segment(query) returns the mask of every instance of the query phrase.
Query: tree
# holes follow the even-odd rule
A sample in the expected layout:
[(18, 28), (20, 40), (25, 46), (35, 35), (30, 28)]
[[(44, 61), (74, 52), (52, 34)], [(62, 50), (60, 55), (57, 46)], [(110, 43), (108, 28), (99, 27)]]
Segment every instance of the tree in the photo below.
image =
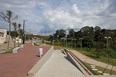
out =
[(94, 39), (94, 28), (92, 27), (87, 26), (83, 27), (79, 30), (82, 32), (83, 36), (87, 37), (85, 36), (87, 36), (92, 39)]
[(69, 30), (69, 35), (70, 37), (68, 38), (75, 38), (75, 33), (74, 35), (75, 31), (72, 29)]
[(102, 52), (104, 48), (104, 43), (102, 42), (96, 42), (95, 48), (97, 49), (95, 49), (96, 53), (96, 57), (99, 58), (100, 56), (100, 52)]
[(96, 31), (101, 31), (101, 28), (98, 26), (97, 25), (94, 29), (96, 33)]
[(83, 46), (85, 46), (89, 52), (89, 49), (90, 51), (93, 46), (93, 42), (91, 38), (87, 37), (86, 36), (83, 40)]
[(9, 49), (9, 44), (11, 32), (11, 26), (12, 20), (14, 20), (18, 18), (18, 16), (14, 16), (16, 17), (12, 18), (12, 13), (13, 15), (12, 11), (8, 10), (7, 10), (5, 15), (3, 12), (0, 12), (1, 13), (1, 17), (7, 22), (9, 23), (9, 34), (8, 41), (7, 52)]
[[(15, 22), (11, 24), (15, 25), (14, 26), (14, 30), (16, 34), (17, 32), (16, 33), (17, 26), (16, 22)], [(15, 49), (16, 39), (16, 35), (14, 35), (14, 47)]]
[(48, 40), (51, 41), (51, 45), (53, 41), (53, 36), (51, 34)]
[[(18, 30), (19, 28), (18, 33), (19, 39), (21, 37), (21, 24), (19, 22), (18, 26)], [(18, 41), (18, 47), (19, 45), (19, 40)]]
[(65, 37), (66, 33), (66, 31), (62, 29), (58, 30), (57, 30), (55, 34), (56, 37), (59, 38)]
[(19, 32), (19, 36), (20, 38), (21, 30), (21, 24), (19, 22), (18, 27), (19, 31), (18, 34)]

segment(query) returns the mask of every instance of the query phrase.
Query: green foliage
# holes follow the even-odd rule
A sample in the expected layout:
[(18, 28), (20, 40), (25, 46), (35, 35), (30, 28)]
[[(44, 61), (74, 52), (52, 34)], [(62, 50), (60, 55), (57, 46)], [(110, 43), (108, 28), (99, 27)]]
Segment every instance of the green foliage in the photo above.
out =
[(49, 37), (51, 36), (40, 36), (42, 35), (36, 36), (36, 35), (33, 37), (38, 37), (44, 39), (45, 40), (49, 40)]
[(68, 37), (71, 38), (75, 38), (75, 32), (72, 28), (71, 30), (70, 28)]
[(13, 38), (18, 36), (18, 33), (15, 31), (11, 31), (11, 37)]
[(55, 34), (55, 38), (60, 38), (65, 37), (66, 33), (66, 31), (62, 29), (58, 30), (57, 30)]
[(91, 38), (89, 37), (85, 37), (82, 42), (84, 42), (81, 44), (84, 44), (82, 45), (86, 47), (89, 52), (90, 50), (93, 46), (93, 42)]
[[(107, 44), (107, 39), (103, 37), (110, 37), (112, 38), (108, 39), (108, 45), (111, 50), (112, 48), (112, 50), (111, 54), (113, 58), (116, 58), (115, 54), (116, 56), (116, 30), (102, 29), (98, 26), (94, 27), (86, 26), (84, 27), (82, 27), (79, 31), (75, 32), (74, 29), (70, 29), (67, 35), (67, 38), (66, 35), (66, 31), (62, 29), (56, 31), (55, 34), (51, 35), (50, 36), (48, 40), (52, 42), (50, 43), (53, 44), (53, 38), (54, 38), (55, 42), (54, 44), (57, 45), (58, 45), (57, 39), (58, 40), (61, 42), (62, 46), (66, 47), (66, 39), (67, 41), (67, 47), (76, 48), (78, 48), (82, 46), (82, 48), (85, 47), (86, 51), (91, 51), (91, 49), (94, 49), (94, 52), (95, 56), (93, 56), (99, 58), (103, 56), (104, 57), (106, 57), (106, 51), (104, 49), (106, 48)], [(81, 41), (80, 38), (83, 38)]]

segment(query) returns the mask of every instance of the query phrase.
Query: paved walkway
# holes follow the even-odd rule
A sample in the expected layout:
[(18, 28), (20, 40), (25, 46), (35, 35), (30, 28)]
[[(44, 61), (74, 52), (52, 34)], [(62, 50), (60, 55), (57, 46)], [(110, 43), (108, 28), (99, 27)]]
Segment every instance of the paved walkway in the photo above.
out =
[(55, 50), (55, 51), (50, 58), (41, 68), (35, 76), (36, 77), (84, 77), (84, 75), (73, 65), (67, 60), (68, 59), (64, 57), (66, 56), (59, 50)]
[(42, 47), (43, 48), (43, 52), (44, 54), (49, 50), (51, 46), (32, 46), (32, 43), (27, 43), (29, 44), (25, 44), (24, 46), (25, 47), (21, 49), (18, 53), (6, 54), (0, 54), (0, 77), (27, 77), (27, 74), (30, 70), (40, 59), (40, 57), (38, 57), (38, 51), (39, 47)]
[[(105, 68), (107, 65), (108, 64), (95, 60), (90, 58), (86, 56), (75, 50), (71, 50), (72, 53), (74, 54), (84, 62), (95, 65), (101, 67)], [(109, 69), (113, 68), (112, 67), (112, 65), (110, 65), (106, 68)], [(116, 71), (116, 66), (115, 67), (114, 65), (113, 70)]]

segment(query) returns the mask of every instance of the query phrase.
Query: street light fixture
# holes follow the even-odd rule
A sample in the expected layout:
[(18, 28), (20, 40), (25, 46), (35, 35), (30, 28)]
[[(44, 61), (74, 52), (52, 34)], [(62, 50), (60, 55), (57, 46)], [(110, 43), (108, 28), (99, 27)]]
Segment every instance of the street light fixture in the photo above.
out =
[(67, 48), (67, 33), (65, 37), (66, 39), (66, 50)]
[(29, 21), (27, 20), (23, 20), (23, 44), (25, 44), (25, 21)]
[(110, 37), (103, 37), (107, 39), (107, 48), (108, 46), (108, 39), (112, 38)]

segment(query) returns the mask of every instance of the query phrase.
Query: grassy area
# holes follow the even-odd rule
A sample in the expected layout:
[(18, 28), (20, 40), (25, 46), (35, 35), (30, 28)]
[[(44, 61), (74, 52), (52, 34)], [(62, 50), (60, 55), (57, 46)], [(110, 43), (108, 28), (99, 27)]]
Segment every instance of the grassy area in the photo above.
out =
[[(100, 56), (98, 59), (96, 56), (95, 48), (93, 48), (89, 51), (88, 52), (86, 48), (82, 48), (82, 51), (81, 48), (67, 47), (68, 48), (66, 49), (72, 50), (72, 49), (76, 50), (85, 55), (96, 60), (106, 63), (106, 57), (104, 56)], [(109, 64), (116, 66), (116, 58), (110, 58), (110, 60)], [(57, 42), (53, 44), (56, 45), (54, 47), (56, 50), (61, 49), (65, 49), (66, 47), (60, 46), (56, 46), (58, 45)], [(49, 41), (44, 41), (45, 43), (51, 45), (51, 42)], [(41, 43), (40, 42), (40, 44), (41, 44)], [(102, 54), (102, 53), (101, 52), (101, 54)]]
[[(104, 73), (109, 73), (110, 74), (111, 73), (111, 75), (116, 75), (116, 71), (112, 71), (112, 73), (111, 70), (107, 69), (106, 69)], [(99, 70), (97, 71), (104, 71), (104, 68), (98, 66), (94, 67)], [(88, 67), (92, 69), (90, 65), (92, 64), (86, 63), (85, 63)], [(102, 75), (102, 74), (96, 71), (94, 71), (96, 74), (101, 75)]]
[(33, 40), (34, 46), (39, 46), (43, 44), (45, 44), (49, 45), (50, 41), (43, 40), (45, 41), (39, 40), (35, 40), (34, 42)]
[(34, 46), (40, 46), (42, 44), (42, 40), (35, 40), (34, 42), (33, 40)]
[(9, 49), (9, 50), (2, 53), (0, 53), (0, 54), (4, 54), (13, 53), (13, 48)]
[[(93, 59), (106, 63), (106, 57), (105, 56), (101, 56), (98, 58), (97, 59), (95, 49), (91, 49), (91, 51), (86, 51), (86, 49), (84, 47), (82, 51), (80, 48), (74, 48), (74, 49), (87, 56)], [(114, 65), (116, 66), (116, 58), (110, 58), (109, 61), (110, 61), (109, 64)]]

